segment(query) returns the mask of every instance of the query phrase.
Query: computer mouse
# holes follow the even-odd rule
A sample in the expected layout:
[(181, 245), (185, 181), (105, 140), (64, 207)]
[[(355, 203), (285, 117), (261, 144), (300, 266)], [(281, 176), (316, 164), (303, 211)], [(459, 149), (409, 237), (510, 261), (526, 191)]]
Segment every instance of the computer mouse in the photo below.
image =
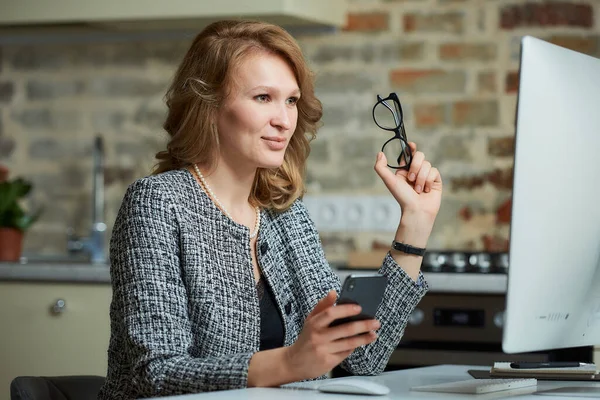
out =
[(321, 392), (330, 393), (357, 394), (370, 395), (384, 395), (389, 394), (390, 390), (387, 386), (365, 378), (347, 378), (345, 379), (334, 379), (327, 381), (325, 381), (318, 386), (318, 390)]

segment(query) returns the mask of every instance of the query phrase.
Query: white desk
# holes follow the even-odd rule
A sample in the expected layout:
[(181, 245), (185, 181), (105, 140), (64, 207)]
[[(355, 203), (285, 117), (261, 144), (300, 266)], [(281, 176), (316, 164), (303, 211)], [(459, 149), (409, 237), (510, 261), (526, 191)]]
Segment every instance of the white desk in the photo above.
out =
[[(382, 399), (442, 399), (451, 400), (466, 399), (479, 400), (515, 398), (533, 400), (551, 400), (566, 399), (570, 397), (545, 396), (533, 395), (531, 388), (526, 388), (519, 391), (501, 392), (479, 395), (453, 394), (426, 392), (411, 392), (409, 387), (471, 379), (467, 369), (486, 369), (480, 366), (439, 365), (435, 366), (387, 372), (375, 377), (362, 377), (385, 384), (392, 390), (388, 396), (364, 396), (328, 394), (310, 390), (297, 390), (277, 388), (254, 388), (160, 398), (175, 400), (207, 399), (224, 400), (234, 399), (255, 400), (305, 399), (314, 400), (369, 399), (373, 400)], [(600, 383), (572, 381), (538, 381), (537, 392), (546, 390), (569, 386), (593, 386), (600, 387)]]

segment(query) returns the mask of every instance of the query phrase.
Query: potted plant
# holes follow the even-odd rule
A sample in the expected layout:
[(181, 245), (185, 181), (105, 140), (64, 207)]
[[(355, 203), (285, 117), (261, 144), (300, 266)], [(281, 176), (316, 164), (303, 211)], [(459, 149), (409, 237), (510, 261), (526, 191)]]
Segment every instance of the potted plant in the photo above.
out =
[(21, 255), (23, 238), (24, 233), (38, 218), (41, 212), (31, 213), (27, 212), (20, 204), (20, 200), (30, 192), (32, 187), (31, 183), (21, 178), (8, 179), (8, 170), (4, 167), (0, 165), (0, 261), (18, 261)]

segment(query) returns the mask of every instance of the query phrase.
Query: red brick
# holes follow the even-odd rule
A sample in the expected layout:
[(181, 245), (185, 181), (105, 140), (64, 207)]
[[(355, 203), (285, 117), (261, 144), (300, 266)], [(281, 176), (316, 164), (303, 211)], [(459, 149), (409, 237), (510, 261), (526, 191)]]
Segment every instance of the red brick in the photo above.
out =
[(392, 70), (390, 73), (390, 81), (393, 86), (408, 91), (423, 93), (423, 92), (438, 93), (461, 93), (465, 91), (466, 77), (464, 71), (445, 71), (437, 69), (420, 70), (404, 69)]
[(563, 1), (546, 1), (544, 2), (530, 2), (503, 7), (500, 12), (500, 28), (508, 30), (523, 27), (569, 26), (591, 28), (593, 25), (593, 8), (590, 4), (580, 3), (577, 4)]
[(502, 157), (510, 157), (514, 156), (514, 139), (513, 135), (508, 137), (496, 138), (490, 138), (488, 142), (488, 152), (491, 156)]
[(496, 78), (496, 72), (482, 72), (478, 74), (478, 93), (497, 93)]
[(493, 236), (489, 235), (482, 235), (482, 239), (484, 250), (490, 252), (505, 252), (509, 250), (509, 240), (506, 238), (500, 237), (496, 235)]
[(447, 43), (441, 45), (439, 49), (439, 57), (443, 60), (472, 60), (487, 61), (496, 59), (497, 45), (493, 44), (476, 44), (454, 43)]
[(505, 89), (506, 93), (516, 93), (518, 92), (519, 84), (519, 72), (517, 71), (512, 71), (507, 73), (505, 81)]
[(510, 224), (511, 214), (512, 202), (512, 198), (509, 198), (504, 202), (500, 205), (496, 211), (496, 223), (499, 224)]
[(500, 189), (512, 189), (513, 183), (513, 174), (512, 167), (507, 169), (501, 170), (502, 169), (497, 169), (487, 174), (486, 178), (495, 188)]
[(447, 13), (438, 13), (422, 14), (420, 13), (406, 14), (403, 19), (404, 27), (404, 32), (426, 32), (449, 33), (462, 33), (464, 29), (463, 24), (464, 15), (459, 12), (449, 12)]
[(599, 54), (599, 36), (586, 36), (564, 35), (555, 35), (545, 39), (548, 41), (559, 46), (573, 50), (579, 52), (590, 55), (595, 56)]
[(480, 176), (467, 176), (452, 178), (450, 180), (450, 185), (451, 191), (455, 191), (464, 190), (470, 191), (474, 189), (482, 186), (485, 182), (485, 175)]
[(441, 105), (437, 104), (418, 104), (414, 106), (415, 126), (418, 128), (429, 128), (436, 127), (442, 125), (445, 121), (445, 107)]
[(492, 126), (497, 124), (499, 111), (497, 102), (492, 100), (486, 100), (484, 101), (461, 101), (457, 102), (452, 105), (452, 124), (455, 126)]
[(498, 169), (478, 175), (465, 176), (453, 178), (450, 181), (450, 187), (452, 191), (465, 190), (469, 191), (482, 186), (487, 182), (493, 185), (497, 189), (505, 189), (509, 190), (512, 189), (513, 176), (512, 167), (504, 170)]
[(374, 12), (372, 13), (349, 13), (347, 16), (347, 23), (343, 30), (350, 31), (370, 32), (385, 31), (389, 29), (389, 13)]
[(401, 85), (411, 84), (418, 80), (432, 76), (443, 74), (443, 70), (435, 69), (433, 70), (395, 70), (391, 72), (392, 82), (396, 84)]
[(464, 221), (468, 221), (472, 219), (473, 213), (472, 209), (468, 206), (466, 206), (459, 210), (459, 215), (460, 219)]

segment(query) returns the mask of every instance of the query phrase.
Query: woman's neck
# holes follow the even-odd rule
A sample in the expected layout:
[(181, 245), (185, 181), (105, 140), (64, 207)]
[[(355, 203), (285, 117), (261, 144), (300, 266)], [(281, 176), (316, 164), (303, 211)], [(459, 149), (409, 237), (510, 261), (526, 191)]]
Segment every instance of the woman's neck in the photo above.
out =
[(233, 169), (223, 163), (219, 163), (213, 170), (209, 170), (205, 167), (201, 165), (198, 166), (203, 175), (206, 182), (212, 191), (218, 198), (221, 204), (233, 217), (246, 215), (249, 208), (249, 204), (248, 200), (253, 186), (256, 170), (242, 170), (241, 168)]

